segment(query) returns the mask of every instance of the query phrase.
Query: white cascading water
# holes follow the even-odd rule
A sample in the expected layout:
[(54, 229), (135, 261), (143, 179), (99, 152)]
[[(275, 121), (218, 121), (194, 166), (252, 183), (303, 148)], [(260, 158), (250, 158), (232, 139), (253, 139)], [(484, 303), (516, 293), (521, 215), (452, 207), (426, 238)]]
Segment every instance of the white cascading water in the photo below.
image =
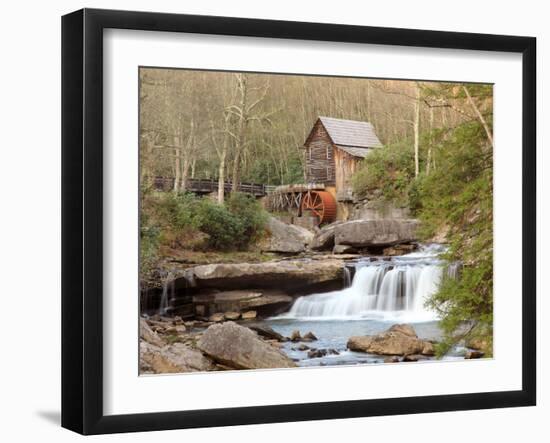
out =
[(340, 291), (304, 296), (297, 299), (289, 312), (280, 316), (287, 318), (317, 319), (359, 319), (364, 318), (391, 319), (398, 318), (403, 321), (418, 322), (436, 320), (436, 315), (424, 306), (426, 299), (436, 292), (441, 281), (445, 264), (438, 259), (433, 247), (429, 247), (419, 252), (394, 258), (392, 262), (383, 261), (356, 263), (356, 270), (351, 286)]
[(163, 283), (163, 288), (161, 296), (159, 308), (157, 312), (158, 315), (165, 315), (170, 307), (171, 301), (174, 297), (175, 289), (173, 274), (170, 272), (165, 276)]

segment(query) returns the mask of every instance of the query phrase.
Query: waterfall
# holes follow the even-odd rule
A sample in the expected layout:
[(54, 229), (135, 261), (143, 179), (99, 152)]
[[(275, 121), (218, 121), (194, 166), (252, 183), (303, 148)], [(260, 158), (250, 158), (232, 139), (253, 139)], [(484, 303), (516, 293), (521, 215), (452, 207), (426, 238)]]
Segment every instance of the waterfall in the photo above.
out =
[(462, 262), (454, 262), (449, 264), (447, 268), (447, 276), (452, 279), (454, 280), (458, 280), (460, 275), (460, 271), (462, 266)]
[(350, 287), (351, 285), (351, 273), (350, 269), (346, 266), (344, 266), (343, 271), (343, 287), (346, 288)]
[(165, 315), (170, 308), (171, 302), (174, 297), (175, 293), (175, 285), (173, 275), (170, 271), (163, 280), (163, 288), (160, 301), (159, 308), (157, 313), (160, 315)]
[(360, 262), (355, 264), (356, 270), (350, 286), (338, 291), (299, 297), (294, 303), (289, 312), (280, 316), (284, 318), (325, 319), (347, 319), (376, 318), (389, 319), (398, 318), (404, 321), (414, 322), (436, 320), (435, 314), (424, 307), (425, 301), (437, 291), (444, 272), (448, 269), (445, 264), (434, 255), (432, 247), (427, 254), (417, 253), (393, 258), (391, 262), (381, 260), (374, 262)]

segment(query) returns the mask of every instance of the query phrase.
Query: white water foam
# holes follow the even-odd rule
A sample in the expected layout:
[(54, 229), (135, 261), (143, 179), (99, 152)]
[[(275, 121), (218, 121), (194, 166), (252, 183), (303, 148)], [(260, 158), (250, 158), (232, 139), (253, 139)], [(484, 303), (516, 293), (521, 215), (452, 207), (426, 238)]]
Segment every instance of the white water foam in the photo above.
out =
[(294, 303), (289, 312), (278, 317), (279, 318), (310, 320), (374, 319), (383, 321), (424, 322), (437, 320), (436, 314), (425, 307), (426, 300), (437, 291), (441, 281), (445, 264), (436, 258), (442, 248), (428, 247), (416, 253), (394, 258), (392, 262), (361, 262), (356, 264), (356, 271), (351, 286), (342, 290), (300, 297)]

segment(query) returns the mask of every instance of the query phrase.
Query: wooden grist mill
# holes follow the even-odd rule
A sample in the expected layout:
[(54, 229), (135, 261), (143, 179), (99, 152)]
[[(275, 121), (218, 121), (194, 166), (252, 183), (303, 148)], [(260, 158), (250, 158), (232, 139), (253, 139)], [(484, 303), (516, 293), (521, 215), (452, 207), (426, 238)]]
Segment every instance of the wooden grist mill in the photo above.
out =
[(313, 126), (304, 144), (306, 184), (295, 184), (276, 187), (268, 196), (267, 205), (272, 212), (288, 212), (295, 217), (295, 222), (309, 226), (313, 226), (330, 223), (338, 219), (345, 219), (344, 211), (339, 210), (354, 199), (350, 179), (355, 172), (359, 162), (373, 150), (382, 147), (372, 125), (366, 122), (347, 120), (325, 117), (319, 117)]

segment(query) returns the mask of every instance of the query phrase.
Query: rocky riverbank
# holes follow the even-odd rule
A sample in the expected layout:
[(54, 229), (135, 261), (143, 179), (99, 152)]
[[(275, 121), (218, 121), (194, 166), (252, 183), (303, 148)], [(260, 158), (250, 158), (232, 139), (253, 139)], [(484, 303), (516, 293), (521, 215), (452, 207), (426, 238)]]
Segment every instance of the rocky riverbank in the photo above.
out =
[[(219, 316), (210, 321), (184, 321), (180, 318), (157, 317), (140, 319), (140, 374), (180, 373), (248, 369), (289, 368), (300, 366), (344, 364), (411, 362), (434, 359), (436, 341), (432, 339), (420, 339), (412, 325), (396, 324), (378, 334), (349, 337), (343, 349), (328, 345), (326, 341), (319, 338), (317, 331), (293, 330), (287, 336), (278, 332), (265, 322), (258, 322), (249, 315), (236, 321), (231, 321)], [(470, 359), (483, 357), (483, 352), (465, 348), (456, 358)], [(351, 360), (350, 355), (357, 356)]]
[(289, 339), (278, 334), (269, 328), (253, 329), (231, 321), (221, 322), (184, 322), (179, 317), (174, 319), (158, 317), (153, 319), (140, 318), (140, 374), (178, 373), (246, 369), (285, 368), (296, 367), (295, 363), (280, 350), (280, 343)]

